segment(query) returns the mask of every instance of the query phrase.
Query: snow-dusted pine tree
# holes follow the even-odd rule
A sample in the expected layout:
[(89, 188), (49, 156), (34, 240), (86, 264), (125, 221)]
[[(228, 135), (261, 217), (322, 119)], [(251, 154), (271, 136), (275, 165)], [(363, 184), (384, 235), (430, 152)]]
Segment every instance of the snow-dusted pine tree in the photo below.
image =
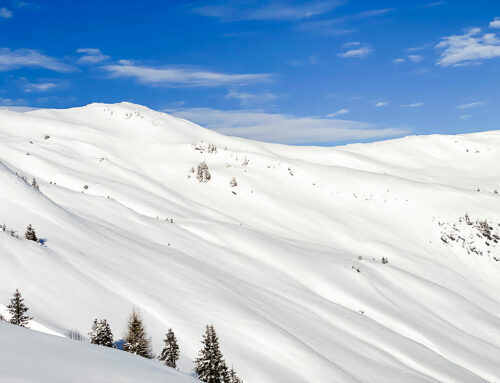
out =
[(197, 375), (197, 378), (203, 382), (210, 383), (227, 383), (228, 370), (219, 347), (218, 338), (212, 325), (207, 325), (205, 333), (202, 340), (203, 348), (199, 353), (199, 357), (195, 359), (195, 371)]
[(229, 379), (227, 383), (244, 383), (243, 380), (238, 377), (235, 372), (232, 366), (228, 374)]
[(31, 224), (29, 224), (25, 233), (25, 237), (28, 241), (29, 240), (37, 242), (38, 240), (37, 236), (36, 235), (35, 231), (32, 227)]
[(231, 187), (235, 187), (237, 186), (237, 182), (235, 178), (233, 177), (229, 184), (230, 184)]
[(115, 348), (113, 339), (113, 335), (110, 327), (106, 320), (107, 319), (99, 320), (95, 319), (91, 330), (89, 333), (89, 343), (95, 344), (107, 347)]
[(179, 347), (177, 343), (177, 340), (173, 331), (169, 329), (164, 340), (165, 345), (158, 359), (163, 362), (168, 366), (172, 368), (177, 368), (176, 364), (179, 357)]
[(198, 165), (197, 176), (198, 181), (201, 182), (207, 182), (211, 179), (211, 175), (208, 169), (208, 166), (204, 160), (203, 162)]
[(32, 181), (32, 186), (37, 190), (39, 190), (39, 185), (37, 183), (35, 178), (33, 178)]
[(33, 318), (26, 315), (28, 308), (23, 302), (24, 300), (21, 295), (21, 294), (17, 288), (10, 301), (10, 303), (7, 307), (11, 317), (10, 318), (9, 322), (13, 324), (18, 325), (22, 327), (26, 327), (29, 322)]
[(125, 334), (123, 349), (128, 352), (134, 354), (150, 359), (155, 358), (152, 352), (151, 343), (151, 338), (147, 334), (141, 317), (139, 313), (134, 309), (133, 310), (129, 317), (128, 322), (126, 336)]

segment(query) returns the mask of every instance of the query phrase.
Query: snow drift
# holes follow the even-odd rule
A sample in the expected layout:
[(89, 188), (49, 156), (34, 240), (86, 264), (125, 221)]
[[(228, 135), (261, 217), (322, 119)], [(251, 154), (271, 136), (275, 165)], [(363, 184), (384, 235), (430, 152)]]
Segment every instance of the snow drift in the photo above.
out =
[[(443, 242), (443, 228), (454, 224), (467, 213), (471, 220), (487, 220), (492, 225), (500, 224), (500, 196), (494, 191), (500, 187), (500, 132), (492, 132), (455, 136), (408, 137), (390, 141), (333, 148), (297, 147), (261, 143), (221, 135), (186, 121), (130, 103), (112, 105), (94, 104), (82, 108), (20, 112), (0, 111), (0, 222), (21, 234), (19, 239), (0, 231), (0, 304), (5, 306), (14, 288), (19, 288), (36, 321), (31, 327), (59, 335), (73, 328), (87, 334), (94, 318), (106, 318), (118, 339), (133, 306), (141, 311), (158, 353), (162, 337), (170, 326), (175, 330), (181, 349), (180, 371), (191, 373), (205, 324), (214, 323), (226, 360), (246, 382), (480, 382), (500, 380), (500, 274), (499, 250), (494, 240), (480, 239), (490, 252), (470, 253), (458, 242)], [(32, 224), (38, 236), (47, 240), (46, 247), (22, 239), (27, 225)], [(211, 178), (198, 181), (198, 164), (206, 162)], [(37, 179), (40, 191), (31, 186), (31, 178)]]

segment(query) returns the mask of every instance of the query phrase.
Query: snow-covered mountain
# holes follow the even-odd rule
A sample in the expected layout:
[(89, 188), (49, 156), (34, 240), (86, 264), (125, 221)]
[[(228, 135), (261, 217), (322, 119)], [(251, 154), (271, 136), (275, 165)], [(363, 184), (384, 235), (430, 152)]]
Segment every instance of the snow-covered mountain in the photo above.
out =
[[(183, 120), (136, 105), (125, 103), (113, 105), (96, 104), (67, 110), (0, 111), (0, 223), (20, 233), (20, 239), (0, 231), (0, 302), (5, 308), (12, 292), (19, 287), (35, 320), (31, 328), (62, 335), (72, 328), (87, 334), (94, 318), (106, 318), (119, 339), (133, 306), (141, 311), (158, 353), (164, 333), (172, 326), (179, 340), (181, 351), (180, 371), (190, 373), (206, 323), (213, 323), (220, 339), (222, 352), (246, 383), (277, 382), (500, 382), (500, 270), (498, 236), (500, 217), (500, 131), (454, 136), (409, 137), (390, 141), (333, 148), (297, 147), (260, 143), (222, 135)], [(27, 224), (32, 224), (38, 236), (47, 240), (45, 247), (23, 238)], [(209, 182), (198, 182), (198, 165), (204, 161), (211, 176)], [(35, 177), (40, 190), (30, 185)], [(44, 358), (58, 357), (47, 352)]]

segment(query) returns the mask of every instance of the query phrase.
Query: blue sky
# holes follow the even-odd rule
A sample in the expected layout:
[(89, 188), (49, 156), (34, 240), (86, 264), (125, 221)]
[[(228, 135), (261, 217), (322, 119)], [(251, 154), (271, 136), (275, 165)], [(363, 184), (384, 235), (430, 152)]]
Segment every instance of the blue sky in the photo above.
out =
[(226, 134), (280, 143), (329, 145), (351, 142), (364, 142), (413, 134), (458, 133), (500, 129), (500, 2), (488, 0), (400, 1), (317, 0), (309, 1), (117, 1), (0, 0), (0, 105), (63, 108), (92, 103), (129, 101), (184, 117)]

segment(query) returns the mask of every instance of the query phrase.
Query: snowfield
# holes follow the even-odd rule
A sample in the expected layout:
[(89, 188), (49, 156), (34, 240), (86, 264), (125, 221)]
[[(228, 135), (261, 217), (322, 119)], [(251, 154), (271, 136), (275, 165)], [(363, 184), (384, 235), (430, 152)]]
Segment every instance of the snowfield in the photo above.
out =
[[(453, 136), (425, 136), (332, 148), (296, 147), (255, 142), (219, 134), (184, 120), (137, 105), (123, 103), (114, 105), (96, 104), (66, 110), (0, 111), (0, 223), (18, 232), (19, 239), (0, 231), (0, 313), (14, 290), (19, 287), (34, 319), (30, 328), (62, 336), (71, 328), (87, 334), (94, 318), (107, 318), (117, 340), (122, 336), (128, 315), (134, 306), (141, 311), (156, 354), (161, 351), (163, 335), (172, 326), (181, 349), (180, 372), (191, 374), (206, 323), (215, 325), (226, 360), (246, 383), (279, 382), (500, 382), (500, 261), (500, 245), (466, 224), (456, 224), (467, 213), (472, 221), (486, 220), (496, 234), (500, 220), (500, 141), (500, 131)], [(86, 363), (94, 363), (96, 347), (1, 325), (0, 381), (37, 380), (22, 374), (18, 368), (26, 359), (26, 347), (18, 347), (16, 339), (37, 348), (37, 361), (45, 366), (54, 366), (62, 354), (75, 354), (75, 372), (87, 373)], [(104, 350), (113, 371), (133, 359), (135, 375), (144, 372), (144, 381), (152, 382), (167, 370), (153, 363), (112, 350)], [(45, 247), (23, 238), (27, 225), (32, 224), (38, 236), (47, 240)], [(211, 176), (207, 183), (197, 181), (197, 165), (205, 161)], [(466, 242), (441, 239), (463, 229)], [(469, 251), (476, 237), (481, 252)], [(191, 380), (166, 371), (180, 382)], [(30, 186), (34, 176), (41, 190)], [(106, 369), (104, 355), (99, 366)], [(229, 186), (233, 176), (238, 186)], [(95, 381), (90, 377), (73, 381)]]
[(113, 382), (126, 383), (146, 382), (157, 383), (195, 383), (199, 381), (155, 362), (120, 351), (104, 347), (78, 342), (24, 329), (17, 326), (0, 323), (0, 337), (1, 341), (0, 356), (0, 381), (7, 383), (80, 383), (84, 382), (101, 383), (109, 383)]

